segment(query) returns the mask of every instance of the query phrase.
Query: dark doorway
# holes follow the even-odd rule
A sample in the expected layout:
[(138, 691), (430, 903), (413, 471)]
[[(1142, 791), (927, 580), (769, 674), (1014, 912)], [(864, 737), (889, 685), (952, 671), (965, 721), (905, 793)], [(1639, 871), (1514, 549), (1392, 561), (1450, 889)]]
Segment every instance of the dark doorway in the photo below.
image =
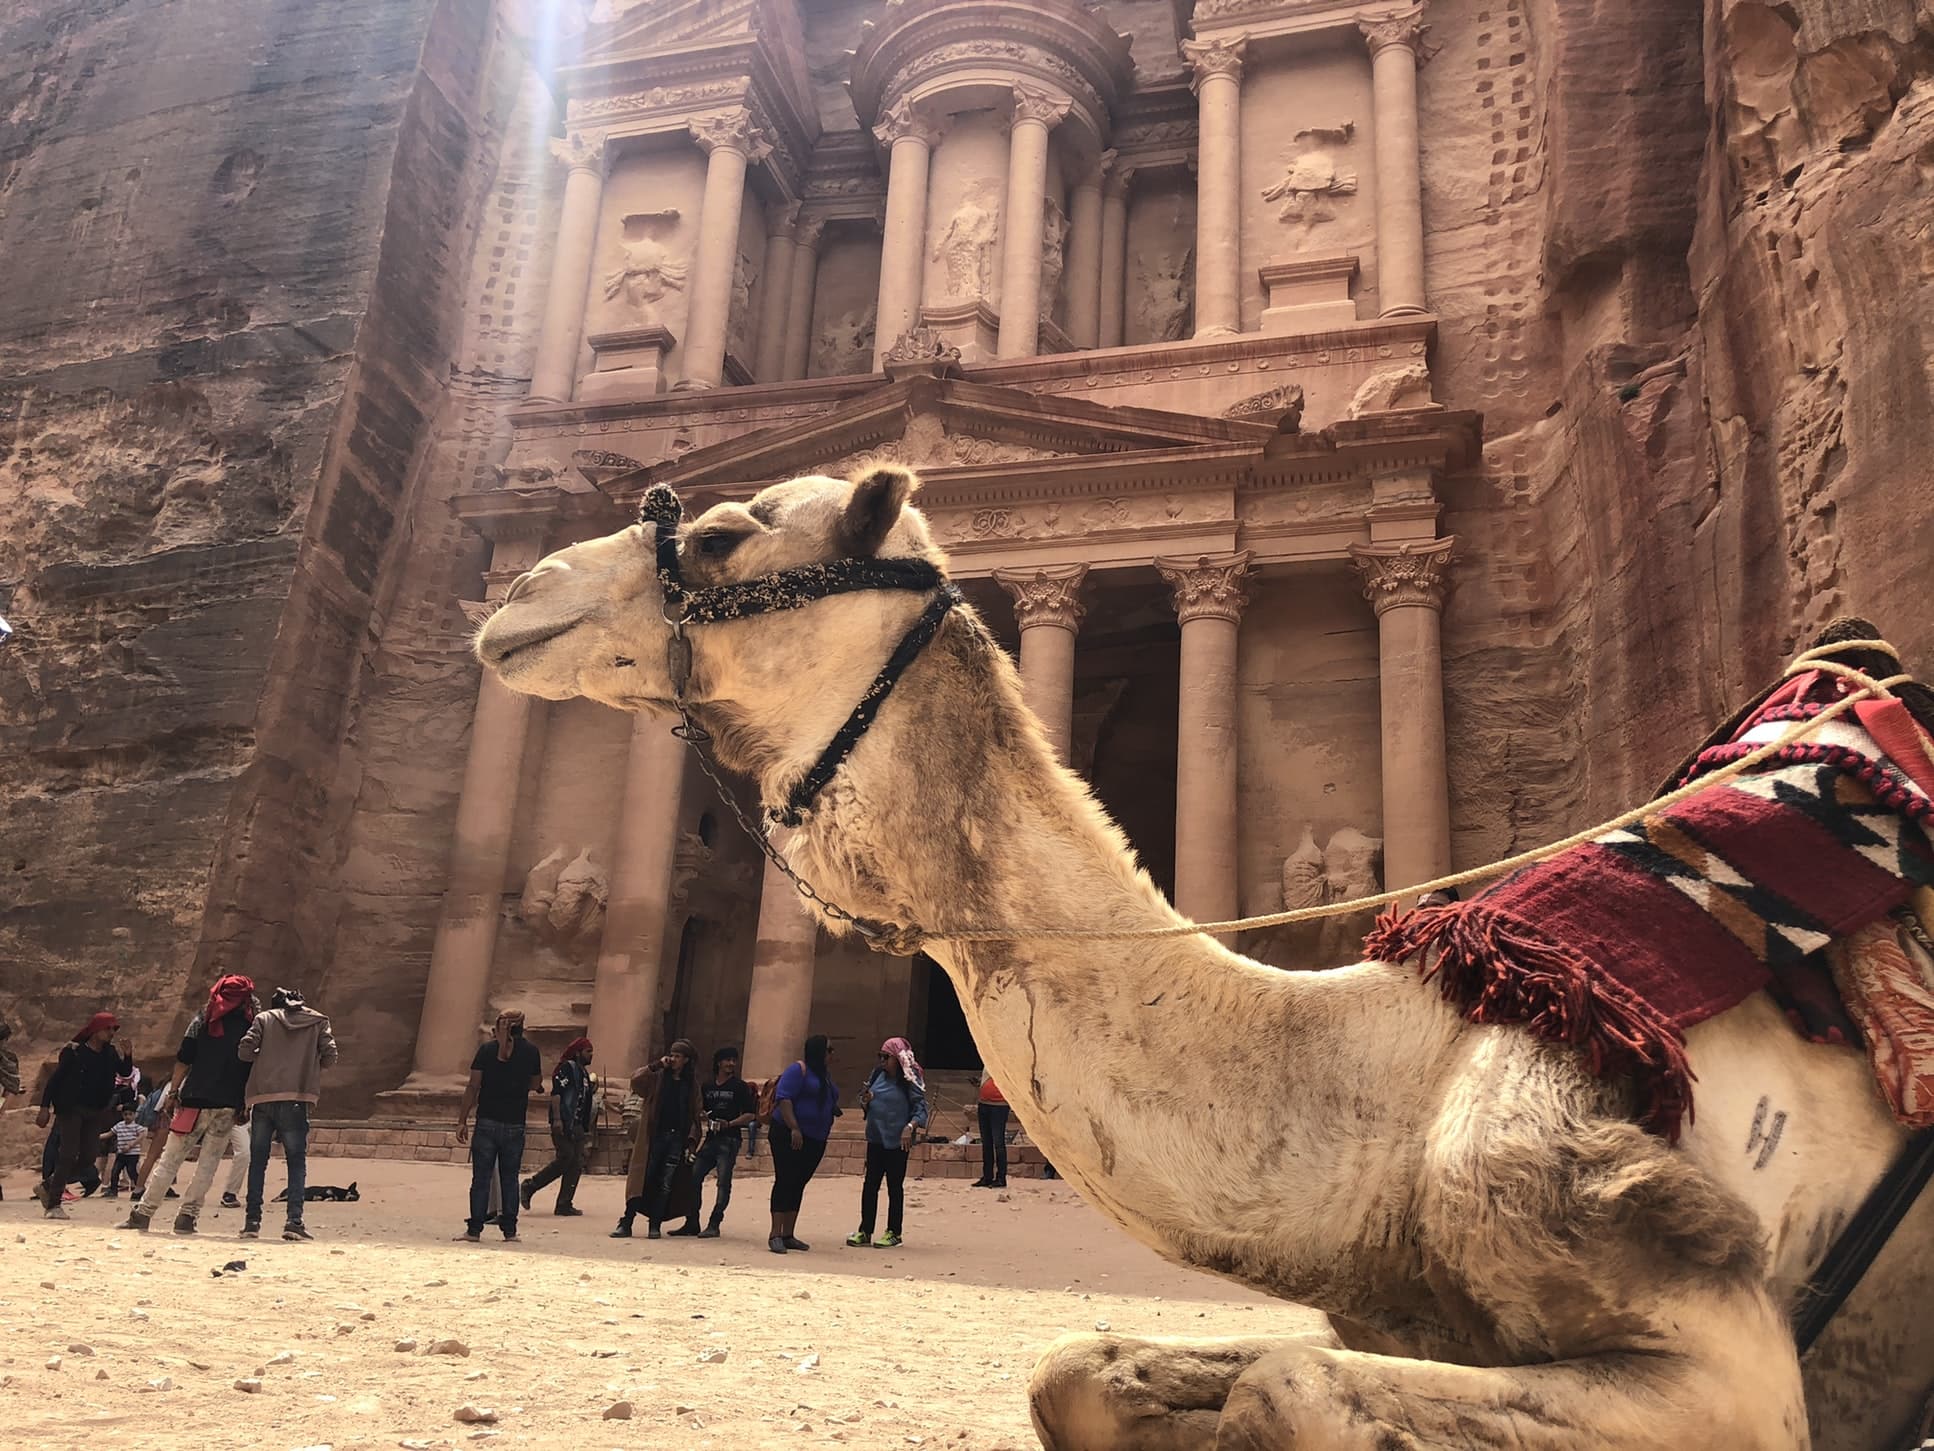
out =
[(703, 941), (707, 924), (695, 915), (687, 919), (681, 931), (673, 990), (664, 1018), (662, 1044), (668, 1044), (682, 1036), (689, 1036), (685, 1031), (690, 1012), (697, 957)]
[(914, 959), (916, 1001), (924, 997), (924, 1037), (920, 1059), (928, 1068), (977, 1070), (983, 1065), (952, 982), (940, 965), (922, 953)]

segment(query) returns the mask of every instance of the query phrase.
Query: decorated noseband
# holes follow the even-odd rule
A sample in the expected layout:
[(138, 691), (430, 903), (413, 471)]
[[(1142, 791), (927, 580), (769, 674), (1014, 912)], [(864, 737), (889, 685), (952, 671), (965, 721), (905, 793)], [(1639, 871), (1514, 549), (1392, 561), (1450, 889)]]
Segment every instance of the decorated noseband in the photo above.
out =
[(693, 653), (685, 630), (689, 625), (717, 623), (798, 608), (830, 596), (867, 590), (936, 591), (933, 599), (906, 633), (845, 722), (804, 777), (790, 791), (785, 809), (768, 811), (770, 819), (794, 828), (863, 736), (901, 675), (932, 639), (946, 615), (963, 597), (937, 566), (918, 558), (847, 558), (801, 566), (742, 581), (693, 590), (684, 583), (676, 534), (684, 515), (681, 501), (670, 487), (661, 483), (648, 489), (639, 504), (639, 523), (653, 525), (656, 570), (664, 599), (665, 619), (672, 629), (667, 653), (674, 701), (686, 723), (687, 739), (694, 739), (687, 697)]

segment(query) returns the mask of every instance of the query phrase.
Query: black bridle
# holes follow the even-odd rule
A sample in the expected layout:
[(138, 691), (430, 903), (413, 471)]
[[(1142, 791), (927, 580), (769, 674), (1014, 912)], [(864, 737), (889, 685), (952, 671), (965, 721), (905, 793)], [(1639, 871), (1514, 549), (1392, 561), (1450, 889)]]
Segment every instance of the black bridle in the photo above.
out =
[[(664, 618), (671, 631), (666, 654), (673, 702), (682, 722), (673, 732), (690, 744), (727, 805), (766, 855), (806, 897), (874, 942), (892, 941), (898, 929), (857, 916), (827, 901), (793, 871), (769, 840), (772, 825), (797, 826), (858, 744), (904, 672), (933, 639), (947, 614), (963, 600), (959, 591), (936, 565), (918, 558), (848, 558), (796, 567), (744, 581), (693, 590), (684, 583), (676, 533), (684, 515), (680, 500), (669, 487), (660, 483), (649, 488), (639, 504), (639, 523), (654, 526), (656, 570), (664, 599)], [(933, 596), (812, 766), (791, 788), (783, 807), (767, 808), (764, 823), (754, 825), (738, 808), (735, 795), (717, 776), (705, 748), (713, 738), (694, 718), (688, 697), (693, 659), (688, 628), (799, 608), (827, 597), (864, 590), (931, 591)]]

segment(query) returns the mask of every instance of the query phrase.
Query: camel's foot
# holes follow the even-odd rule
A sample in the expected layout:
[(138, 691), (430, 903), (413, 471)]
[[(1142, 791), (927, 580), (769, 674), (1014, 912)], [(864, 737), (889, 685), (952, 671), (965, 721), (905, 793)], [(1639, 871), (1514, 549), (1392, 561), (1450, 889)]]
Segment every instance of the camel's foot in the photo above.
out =
[(1214, 1451), (1638, 1451), (1804, 1451), (1809, 1443), (1797, 1362), (1784, 1327), (1762, 1299), (1745, 1314), (1726, 1315), (1707, 1300), (1684, 1308), (1682, 1343), (1585, 1355), (1549, 1365), (1508, 1368), (1470, 1367), (1308, 1346), (1286, 1346), (1256, 1360), (1229, 1390)]
[(1030, 1409), (1037, 1434), (1047, 1451), (1213, 1451), (1223, 1403), (1236, 1380), (1258, 1359), (1294, 1343), (1279, 1337), (1223, 1339), (1139, 1339), (1108, 1335), (1069, 1335), (1053, 1344), (1038, 1362), (1030, 1383)]

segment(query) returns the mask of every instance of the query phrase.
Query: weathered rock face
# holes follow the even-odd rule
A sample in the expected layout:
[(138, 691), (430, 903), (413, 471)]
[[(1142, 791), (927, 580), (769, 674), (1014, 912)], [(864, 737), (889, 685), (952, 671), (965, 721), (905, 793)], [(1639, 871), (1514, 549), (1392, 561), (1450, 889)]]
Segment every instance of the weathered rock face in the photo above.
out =
[(267, 983), (312, 973), (332, 945), (315, 865), (334, 858), (328, 831), (365, 642), (395, 554), (392, 544), (447, 370), (451, 255), (484, 125), (476, 100), (489, 8), (406, 0), (144, 3), (86, 8), (30, 1), (0, 19), (0, 251), (10, 259), (0, 320), (0, 597), (21, 634), (0, 668), (0, 800), (6, 804), (0, 892), (0, 979), (28, 1061), (100, 1005), (119, 1009), (144, 1057), (164, 1048), (208, 973), (233, 968)]

